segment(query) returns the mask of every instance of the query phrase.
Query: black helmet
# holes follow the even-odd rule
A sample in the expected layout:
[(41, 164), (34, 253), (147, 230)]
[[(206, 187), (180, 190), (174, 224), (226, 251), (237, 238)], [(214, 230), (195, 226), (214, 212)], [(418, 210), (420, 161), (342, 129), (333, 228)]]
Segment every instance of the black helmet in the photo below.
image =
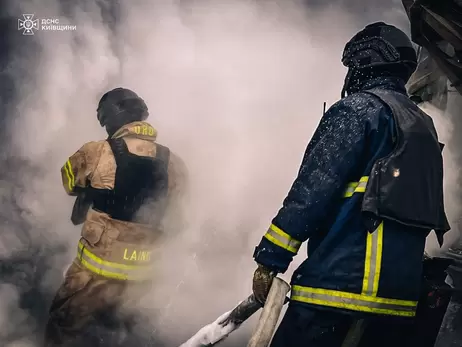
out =
[(131, 90), (123, 88), (116, 88), (105, 93), (100, 99), (97, 110), (97, 117), (101, 126), (106, 128), (109, 133), (113, 133), (123, 126), (132, 122), (146, 120), (149, 114), (147, 106), (142, 98), (139, 97), (136, 93)]
[(342, 98), (350, 82), (350, 78), (354, 72), (361, 71), (388, 73), (390, 75), (402, 78), (406, 83), (417, 67), (417, 57), (416, 52), (409, 37), (401, 30), (391, 25), (381, 22), (377, 22), (367, 26), (353, 37), (346, 45), (343, 52), (342, 61), (343, 65), (349, 68), (349, 71), (342, 94)]

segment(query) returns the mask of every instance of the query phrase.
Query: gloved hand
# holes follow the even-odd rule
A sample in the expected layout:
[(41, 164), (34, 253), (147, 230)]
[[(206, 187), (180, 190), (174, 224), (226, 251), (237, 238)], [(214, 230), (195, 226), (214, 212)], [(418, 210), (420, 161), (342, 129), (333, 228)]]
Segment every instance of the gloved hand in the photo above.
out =
[(276, 272), (273, 271), (258, 263), (258, 266), (254, 273), (253, 280), (253, 292), (255, 297), (260, 304), (264, 305), (266, 301), (268, 295), (274, 278), (276, 276)]

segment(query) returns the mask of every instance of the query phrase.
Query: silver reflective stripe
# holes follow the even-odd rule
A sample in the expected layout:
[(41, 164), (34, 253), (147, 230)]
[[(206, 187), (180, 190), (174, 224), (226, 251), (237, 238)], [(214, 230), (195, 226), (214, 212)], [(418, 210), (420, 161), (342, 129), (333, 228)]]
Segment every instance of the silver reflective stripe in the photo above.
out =
[(367, 232), (366, 250), (363, 285), (362, 294), (373, 296), (377, 295), (379, 281), (380, 277), (381, 267), (382, 254), (383, 238), (383, 221), (373, 233)]
[(364, 176), (357, 182), (350, 182), (347, 187), (344, 193), (344, 197), (350, 197), (355, 193), (364, 193), (366, 189), (368, 181), (369, 176)]
[[(388, 299), (373, 297), (361, 296), (363, 295), (338, 292), (340, 295), (332, 295), (327, 292), (335, 292), (326, 290), (327, 293), (319, 293), (320, 289), (314, 289), (316, 292), (309, 291), (309, 287), (294, 286), (292, 290), (291, 299), (296, 301), (346, 309), (350, 310), (404, 316), (414, 316), (417, 304), (417, 302), (409, 301)], [(297, 288), (305, 288), (305, 290), (301, 290)]]
[(346, 190), (344, 194), (345, 197), (351, 197), (353, 194), (356, 187), (356, 185), (354, 184), (350, 184), (348, 188)]
[(114, 263), (114, 266), (109, 265), (110, 263), (98, 257), (85, 248), (83, 244), (79, 243), (78, 254), (78, 258), (84, 267), (95, 273), (105, 277), (123, 280), (140, 280), (149, 277), (149, 270), (152, 269), (148, 266), (130, 266), (122, 264), (118, 264)]
[(367, 185), (367, 180), (365, 181), (360, 181), (358, 185), (357, 186), (354, 191), (357, 192), (364, 192)]
[(79, 253), (79, 260), (84, 261), (91, 265), (93, 269), (97, 269), (99, 274), (104, 276), (105, 274), (110, 273), (121, 275), (124, 277), (128, 277), (128, 272), (122, 269), (119, 269), (107, 266), (99, 263), (95, 261), (88, 256), (82, 251), (80, 252)]
[(272, 224), (265, 235), (265, 239), (266, 238), (273, 243), (293, 253), (297, 253), (301, 245), (301, 242), (292, 238), (286, 233), (279, 228)]

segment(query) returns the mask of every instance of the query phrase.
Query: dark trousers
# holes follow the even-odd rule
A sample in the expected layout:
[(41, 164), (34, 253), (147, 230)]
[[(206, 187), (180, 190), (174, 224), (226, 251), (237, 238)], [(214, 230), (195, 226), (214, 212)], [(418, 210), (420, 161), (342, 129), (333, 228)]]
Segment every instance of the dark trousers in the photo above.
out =
[[(288, 308), (278, 328), (271, 344), (271, 347), (343, 347), (346, 338), (352, 328), (358, 321), (359, 317), (352, 316), (338, 311), (327, 309), (319, 309), (296, 304), (292, 304)], [(364, 329), (361, 336), (360, 343), (353, 347), (406, 347), (413, 346), (410, 335), (412, 328), (413, 320), (387, 316), (372, 316), (368, 317), (363, 317)]]

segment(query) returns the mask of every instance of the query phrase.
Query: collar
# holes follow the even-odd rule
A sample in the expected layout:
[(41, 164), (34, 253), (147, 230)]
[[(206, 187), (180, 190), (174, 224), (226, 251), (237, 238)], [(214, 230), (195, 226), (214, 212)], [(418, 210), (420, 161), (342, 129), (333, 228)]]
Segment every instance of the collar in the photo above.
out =
[(147, 122), (137, 121), (138, 122), (133, 122), (125, 125), (115, 132), (111, 138), (114, 138), (132, 137), (154, 142), (155, 142), (157, 135), (157, 130), (148, 123)]
[(390, 90), (395, 91), (407, 95), (407, 93), (404, 80), (396, 77), (378, 77), (370, 79), (364, 82), (359, 86), (357, 86), (351, 94), (358, 92), (375, 88), (382, 89)]

